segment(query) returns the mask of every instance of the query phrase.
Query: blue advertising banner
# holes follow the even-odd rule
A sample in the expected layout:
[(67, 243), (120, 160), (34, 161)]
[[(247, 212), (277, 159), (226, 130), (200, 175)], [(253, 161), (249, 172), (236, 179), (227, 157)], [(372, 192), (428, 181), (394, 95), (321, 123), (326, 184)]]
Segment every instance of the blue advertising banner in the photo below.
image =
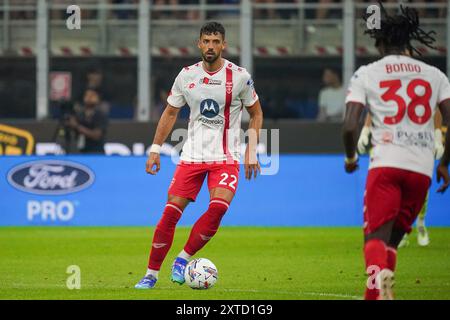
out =
[[(167, 191), (176, 167), (169, 157), (162, 157), (161, 170), (155, 177), (145, 173), (145, 157), (70, 156), (48, 157), (6, 157), (0, 157), (0, 226), (52, 225), (107, 226), (155, 225), (159, 219), (167, 199)], [(338, 155), (280, 155), (277, 174), (260, 176), (255, 180), (245, 180), (242, 166), (237, 194), (223, 220), (223, 225), (245, 226), (362, 226), (363, 197), (365, 180), (367, 173), (367, 158), (361, 159), (361, 168), (355, 175), (347, 175), (343, 169), (343, 157)], [(427, 225), (450, 226), (450, 191), (443, 195), (436, 193), (437, 185), (434, 181), (430, 193)], [(191, 225), (207, 209), (209, 197), (206, 182), (195, 203), (190, 204), (184, 213), (179, 225)]]

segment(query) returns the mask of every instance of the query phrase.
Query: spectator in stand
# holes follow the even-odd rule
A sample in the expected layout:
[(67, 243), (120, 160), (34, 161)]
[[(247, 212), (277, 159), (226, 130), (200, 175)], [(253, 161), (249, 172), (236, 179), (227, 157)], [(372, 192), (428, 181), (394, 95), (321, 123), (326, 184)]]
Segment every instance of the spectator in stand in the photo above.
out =
[[(183, 19), (194, 20), (199, 19), (199, 10), (184, 10), (182, 11), (176, 10), (158, 11), (153, 11), (153, 17), (156, 19)], [(199, 4), (199, 0), (154, 0), (154, 5), (169, 5), (175, 7), (179, 5), (186, 5)]]
[(341, 82), (340, 76), (338, 71), (332, 68), (324, 68), (322, 80), (325, 86), (325, 87), (320, 90), (319, 95), (318, 103), (319, 107), (318, 121), (342, 121), (344, 113), (344, 104), (345, 96), (344, 89)]
[(103, 82), (103, 73), (99, 68), (95, 67), (91, 67), (88, 71), (86, 75), (86, 83), (84, 87), (81, 92), (82, 92), (82, 96), (78, 97), (78, 101), (83, 101), (86, 90), (90, 89), (94, 90), (99, 93), (102, 98), (99, 104), (99, 109), (107, 115), (109, 114), (110, 108), (110, 96)]
[(341, 18), (342, 16), (342, 10), (338, 9), (330, 9), (330, 8), (326, 6), (331, 4), (338, 3), (342, 3), (342, 0), (316, 0), (308, 2), (318, 2), (320, 5), (316, 11), (315, 19), (321, 19), (319, 20), (330, 18)]
[(66, 126), (70, 127), (77, 134), (78, 140), (77, 145), (79, 152), (83, 153), (96, 154), (94, 153), (100, 154), (104, 153), (104, 147), (108, 122), (107, 115), (99, 109), (101, 101), (101, 97), (99, 93), (92, 89), (87, 89), (84, 94), (83, 108), (75, 116), (71, 116), (66, 122)]
[[(447, 9), (445, 6), (440, 8), (437, 11), (437, 17), (440, 18), (446, 18), (447, 16)], [(436, 2), (438, 2), (442, 4), (446, 4), (447, 2), (447, 0), (436, 0)], [(430, 0), (426, 0), (428, 1)]]
[[(282, 9), (284, 10), (278, 9), (280, 10), (277, 10), (280, 17), (280, 18), (284, 19), (288, 19), (296, 17), (298, 13), (298, 9)], [(300, 2), (304, 2), (304, 0), (283, 0), (279, 1), (275, 1), (275, 2), (280, 3), (294, 4)]]
[[(279, 18), (279, 16), (275, 8), (269, 8), (267, 9), (263, 9), (255, 10), (255, 18), (260, 19), (262, 18), (267, 19), (275, 19)], [(255, 2), (260, 4), (263, 3), (269, 4), (273, 4), (277, 2), (283, 2), (285, 1), (267, 0), (254, 0)]]
[[(200, 11), (197, 9), (192, 9), (194, 10), (189, 10), (185, 11), (183, 15), (181, 15), (181, 18), (184, 18), (188, 20), (198, 20), (200, 17)], [(179, 0), (179, 4), (184, 5), (197, 5), (201, 2), (198, 0)]]
[[(11, 11), (10, 16), (10, 18), (15, 20), (24, 19), (35, 19), (36, 15), (36, 9), (32, 10), (26, 10), (20, 11), (14, 10), (16, 11)], [(10, 0), (9, 2), (11, 6), (19, 7), (20, 6), (27, 6), (32, 7), (36, 6), (36, 1), (34, 0)]]
[[(69, 5), (73, 4), (79, 6), (81, 10), (81, 19), (96, 19), (98, 15), (97, 14), (98, 9), (96, 8), (99, 4), (99, 0), (78, 0), (75, 2), (71, 3), (66, 0), (52, 0), (50, 4), (53, 5), (62, 5), (64, 8), (52, 9), (50, 15), (51, 19), (56, 20), (61, 20), (66, 19), (67, 15), (66, 9)], [(86, 5), (91, 6), (88, 8), (86, 8)], [(36, 2), (35, 0), (31, 1)]]
[[(430, 8), (423, 7), (419, 8), (415, 8), (417, 9), (419, 13), (419, 17), (424, 18), (424, 17), (433, 18), (445, 18), (446, 16), (447, 9), (446, 7), (438, 8)], [(413, 4), (422, 3), (431, 3), (446, 4), (448, 0), (411, 0), (409, 1)]]
[[(120, 8), (122, 9), (115, 9), (111, 10), (111, 12), (110, 16), (117, 19), (137, 19), (137, 9), (134, 10), (130, 9), (124, 9)], [(109, 3), (113, 5), (130, 4), (138, 4), (140, 0), (109, 0)]]
[[(229, 17), (234, 18), (239, 17), (240, 14), (240, 10), (220, 10), (216, 11), (210, 11), (206, 14), (207, 19), (221, 19)], [(240, 0), (207, 0), (207, 4), (213, 4), (234, 5), (238, 5), (240, 4)]]

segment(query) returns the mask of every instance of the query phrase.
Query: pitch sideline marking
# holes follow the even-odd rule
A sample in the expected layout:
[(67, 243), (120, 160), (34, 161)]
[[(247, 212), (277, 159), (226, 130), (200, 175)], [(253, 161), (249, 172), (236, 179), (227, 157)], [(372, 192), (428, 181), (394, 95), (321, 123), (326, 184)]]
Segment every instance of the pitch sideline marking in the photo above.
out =
[[(322, 296), (337, 297), (344, 298), (348, 298), (356, 300), (361, 300), (361, 297), (347, 294), (339, 294), (320, 292), (313, 292), (293, 291), (278, 291), (275, 293), (282, 294), (297, 294), (301, 295)], [(264, 293), (274, 293), (273, 291), (265, 290), (247, 289), (249, 290), (241, 289), (222, 289), (221, 291), (242, 292)]]
[[(275, 294), (288, 295), (299, 295), (320, 296), (329, 297), (344, 298), (356, 300), (361, 300), (361, 297), (348, 294), (331, 293), (323, 292), (315, 292), (293, 291), (276, 291)], [(41, 289), (45, 288), (50, 289), (65, 289), (65, 285), (35, 285), (31, 286), (27, 285), (15, 284), (10, 288), (17, 289)], [(243, 289), (223, 288), (224, 289), (215, 288), (214, 291), (225, 292), (262, 293), (272, 293), (273, 295), (274, 291), (266, 290), (247, 289)], [(131, 287), (127, 288), (120, 287), (114, 286), (101, 286), (85, 285), (80, 289), (117, 289), (121, 290), (126, 289), (135, 289)], [(174, 291), (185, 291), (184, 289), (164, 286), (166, 287), (158, 287), (153, 291), (158, 291), (158, 289)]]

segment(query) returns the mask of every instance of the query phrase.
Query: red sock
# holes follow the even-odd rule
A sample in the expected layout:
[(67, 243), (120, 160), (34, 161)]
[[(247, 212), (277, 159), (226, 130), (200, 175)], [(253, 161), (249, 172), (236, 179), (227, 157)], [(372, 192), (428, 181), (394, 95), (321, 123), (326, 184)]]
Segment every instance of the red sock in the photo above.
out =
[(182, 211), (176, 203), (168, 202), (165, 207), (163, 214), (155, 230), (152, 243), (152, 247), (149, 259), (148, 268), (154, 270), (160, 270), (161, 265), (165, 258), (172, 244), (174, 236), (175, 230), (176, 225), (181, 217)]
[(387, 268), (393, 271), (394, 272), (396, 267), (397, 251), (396, 249), (391, 247), (387, 247)]
[(379, 290), (375, 286), (375, 278), (378, 272), (387, 267), (387, 252), (385, 243), (379, 239), (372, 239), (367, 241), (364, 247), (365, 258), (366, 266), (366, 271), (369, 276), (366, 287), (365, 296), (365, 300), (376, 300), (379, 295)]
[(226, 212), (229, 207), (229, 203), (223, 199), (217, 198), (213, 198), (210, 202), (208, 209), (197, 221), (194, 225), (192, 229), (188, 240), (184, 248), (184, 249), (189, 255), (193, 255), (206, 245), (207, 242), (214, 236), (218, 229), (222, 218)]

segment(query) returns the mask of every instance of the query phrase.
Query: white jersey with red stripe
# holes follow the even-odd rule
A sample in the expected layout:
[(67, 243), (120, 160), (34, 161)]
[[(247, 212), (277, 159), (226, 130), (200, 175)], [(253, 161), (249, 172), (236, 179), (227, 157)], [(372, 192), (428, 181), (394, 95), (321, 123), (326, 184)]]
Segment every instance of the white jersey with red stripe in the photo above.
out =
[(169, 105), (179, 108), (187, 104), (190, 109), (190, 115), (188, 129), (188, 138), (182, 149), (181, 161), (193, 162), (240, 161), (240, 134), (242, 109), (253, 105), (258, 99), (250, 74), (244, 69), (224, 59), (223, 67), (214, 73), (210, 73), (204, 70), (202, 62), (183, 68), (175, 80), (167, 101)]
[(372, 149), (369, 169), (377, 167), (393, 167), (421, 173), (431, 177), (433, 173), (434, 161), (434, 117), (437, 106), (443, 101), (450, 98), (450, 84), (448, 78), (438, 69), (423, 62), (404, 55), (389, 55), (375, 62), (359, 68), (351, 79), (345, 103), (352, 102), (360, 103), (368, 107), (372, 120)]

